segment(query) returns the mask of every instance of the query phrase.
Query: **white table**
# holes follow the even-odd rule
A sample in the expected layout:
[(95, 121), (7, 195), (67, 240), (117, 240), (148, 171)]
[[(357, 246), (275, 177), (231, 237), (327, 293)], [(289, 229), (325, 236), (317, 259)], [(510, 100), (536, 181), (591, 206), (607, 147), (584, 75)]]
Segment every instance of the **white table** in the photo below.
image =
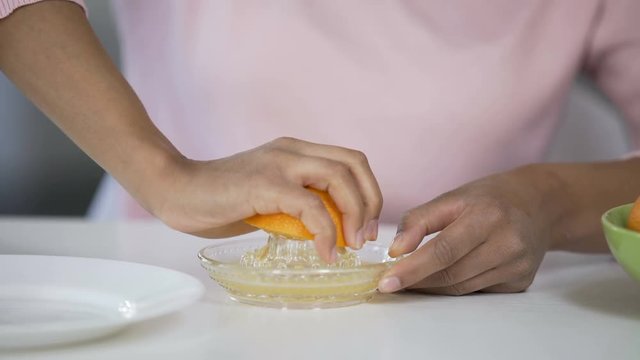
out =
[[(557, 253), (548, 254), (531, 289), (523, 294), (487, 294), (459, 297), (440, 297), (411, 294), (378, 296), (369, 304), (329, 310), (278, 310), (238, 304), (228, 299), (222, 289), (208, 279), (196, 260), (195, 253), (213, 240), (199, 239), (170, 230), (158, 223), (94, 224), (73, 220), (2, 218), (0, 222), (0, 254), (51, 254), (111, 258), (164, 266), (195, 275), (206, 284), (208, 292), (200, 302), (178, 313), (142, 323), (110, 337), (81, 344), (46, 349), (0, 353), (1, 359), (185, 359), (230, 359), (241, 358), (264, 359), (400, 359), (409, 358), (434, 359), (640, 359), (640, 285), (632, 281), (609, 256), (594, 256)], [(382, 241), (390, 239), (393, 229), (389, 227), (381, 230)]]

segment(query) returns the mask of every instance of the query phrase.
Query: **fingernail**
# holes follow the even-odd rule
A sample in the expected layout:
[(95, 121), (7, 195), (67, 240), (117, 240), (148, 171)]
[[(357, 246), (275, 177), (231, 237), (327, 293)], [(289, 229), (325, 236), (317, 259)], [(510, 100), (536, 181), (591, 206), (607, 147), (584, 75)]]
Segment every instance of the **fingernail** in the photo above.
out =
[(395, 249), (401, 245), (403, 236), (402, 237), (402, 232), (400, 232), (395, 235), (395, 236), (390, 247), (390, 250), (394, 250)]
[(354, 245), (356, 249), (361, 249), (365, 241), (364, 238), (363, 231), (364, 229), (362, 228), (356, 232), (356, 236)]
[(373, 241), (377, 239), (378, 231), (378, 219), (374, 219), (369, 221), (366, 227), (366, 229), (367, 239)]
[(380, 280), (378, 287), (379, 291), (385, 293), (389, 293), (394, 292), (400, 290), (401, 286), (400, 280), (396, 277), (391, 276), (393, 277), (386, 277)]

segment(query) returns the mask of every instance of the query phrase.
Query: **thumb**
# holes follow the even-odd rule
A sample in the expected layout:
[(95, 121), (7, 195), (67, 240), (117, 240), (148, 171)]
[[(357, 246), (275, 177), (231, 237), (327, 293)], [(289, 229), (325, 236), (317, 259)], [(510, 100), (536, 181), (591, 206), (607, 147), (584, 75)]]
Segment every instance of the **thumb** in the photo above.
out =
[(463, 208), (463, 202), (457, 196), (446, 194), (431, 201), (412, 209), (405, 213), (398, 227), (396, 235), (389, 249), (389, 255), (395, 257), (412, 252), (417, 249), (425, 236), (442, 230), (458, 218), (462, 212)]

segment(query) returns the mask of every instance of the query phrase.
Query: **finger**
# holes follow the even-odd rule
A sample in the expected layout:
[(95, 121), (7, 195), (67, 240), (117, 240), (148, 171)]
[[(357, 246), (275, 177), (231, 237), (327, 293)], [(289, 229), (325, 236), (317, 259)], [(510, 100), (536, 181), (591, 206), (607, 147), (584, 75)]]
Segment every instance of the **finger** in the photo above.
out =
[(364, 202), (360, 193), (354, 177), (346, 165), (333, 160), (317, 157), (306, 157), (302, 160), (298, 160), (295, 165), (289, 169), (289, 174), (292, 179), (299, 182), (304, 186), (309, 186), (321, 190), (326, 190), (331, 196), (342, 215), (344, 233), (347, 244), (352, 248), (357, 249), (361, 248), (364, 241), (364, 237), (362, 232), (364, 213)]
[(461, 218), (442, 231), (432, 240), (422, 246), (412, 254), (401, 260), (386, 273), (379, 284), (379, 291), (384, 292), (392, 292), (415, 284), (419, 281), (435, 273), (452, 265), (486, 240), (488, 231), (487, 227), (474, 228), (473, 223)]
[(530, 256), (522, 256), (511, 262), (508, 267), (510, 276), (507, 280), (502, 283), (485, 288), (481, 291), (488, 292), (508, 293), (525, 291), (532, 283), (542, 260), (542, 257)]
[(377, 238), (378, 228), (378, 221), (383, 203), (382, 193), (365, 154), (359, 151), (345, 148), (337, 146), (318, 144), (295, 139), (285, 139), (286, 148), (293, 150), (305, 155), (325, 158), (341, 162), (347, 165), (355, 178), (363, 199), (365, 207), (364, 216), (364, 235), (367, 240), (373, 240)]
[(480, 291), (488, 293), (517, 293), (526, 291), (529, 288), (533, 281), (533, 277), (528, 277), (512, 282), (499, 284), (487, 287), (480, 290)]
[[(519, 278), (535, 273), (538, 264), (533, 256), (529, 256), (526, 246), (514, 232), (508, 226), (496, 229), (490, 234), (486, 241), (454, 264), (418, 282), (414, 287), (418, 288), (443, 287), (462, 282), (493, 268), (508, 265), (511, 270), (512, 277)], [(492, 223), (485, 215), (484, 219), (488, 225)]]
[(301, 220), (305, 226), (314, 236), (315, 246), (319, 255), (325, 262), (332, 263), (337, 259), (335, 226), (321, 199), (313, 193), (295, 184), (287, 186), (275, 186), (270, 188), (269, 191), (261, 191), (259, 200), (254, 201), (254, 209), (257, 214), (265, 214), (284, 213)]
[(366, 240), (373, 240), (377, 239), (378, 231), (378, 221), (383, 204), (383, 197), (378, 183), (375, 177), (365, 154), (359, 151), (336, 147), (327, 146), (327, 157), (346, 163), (355, 178), (363, 198), (365, 207), (364, 212), (364, 236)]
[(494, 268), (474, 277), (453, 285), (442, 287), (433, 288), (415, 289), (416, 291), (429, 294), (448, 295), (459, 296), (468, 294), (479, 291), (497, 284), (505, 282), (508, 278), (509, 269), (501, 268)]
[(457, 219), (461, 215), (463, 208), (461, 202), (456, 196), (446, 194), (409, 211), (404, 215), (398, 228), (398, 231), (389, 251), (389, 255), (394, 257), (414, 251), (420, 244), (425, 236), (442, 230)]
[(445, 287), (460, 283), (501, 265), (511, 260), (510, 255), (505, 253), (499, 242), (485, 241), (451, 266), (443, 269), (421, 280), (412, 286), (412, 288), (434, 288)]

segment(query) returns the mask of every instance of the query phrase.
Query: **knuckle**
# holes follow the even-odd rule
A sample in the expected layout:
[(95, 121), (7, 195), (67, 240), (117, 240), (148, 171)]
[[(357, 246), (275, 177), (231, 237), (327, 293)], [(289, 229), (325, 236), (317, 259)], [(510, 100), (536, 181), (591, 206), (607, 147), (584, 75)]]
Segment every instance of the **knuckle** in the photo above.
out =
[(351, 157), (356, 164), (362, 165), (366, 165), (369, 163), (368, 160), (367, 156), (361, 151), (357, 150), (349, 150), (350, 157)]
[(506, 218), (506, 214), (504, 208), (499, 205), (496, 200), (490, 199), (492, 200), (488, 200), (488, 204), (484, 206), (483, 213), (488, 222), (495, 223), (500, 223)]
[(383, 200), (381, 196), (377, 196), (379, 197), (376, 197), (371, 200), (369, 205), (374, 209), (377, 211), (381, 210), (383, 205)]
[(348, 167), (344, 164), (340, 162), (336, 161), (330, 161), (328, 167), (329, 170), (334, 173), (340, 177), (344, 177), (348, 176), (350, 172)]
[(298, 140), (294, 138), (285, 136), (281, 137), (279, 137), (272, 141), (273, 144), (278, 146), (287, 147), (297, 144)]
[(444, 269), (439, 272), (438, 271), (439, 280), (443, 286), (454, 286), (455, 282), (455, 277), (449, 269)]
[(532, 282), (528, 281), (521, 281), (513, 283), (507, 284), (504, 287), (504, 292), (509, 293), (518, 293), (526, 291), (528, 289)]
[(409, 210), (402, 215), (400, 224), (404, 224), (409, 225), (419, 224), (421, 220), (421, 218), (418, 213), (414, 210)]
[(528, 248), (526, 243), (522, 237), (518, 235), (513, 235), (512, 237), (511, 235), (510, 248), (510, 255), (516, 258), (521, 258), (526, 256)]
[(433, 253), (435, 258), (438, 263), (442, 265), (449, 265), (453, 263), (456, 259), (455, 252), (451, 245), (445, 240), (441, 240), (434, 242)]
[(401, 225), (403, 223), (409, 223), (412, 219), (412, 212), (410, 211), (404, 211), (406, 212), (402, 213), (400, 221)]
[(326, 170), (330, 175), (334, 182), (340, 184), (344, 184), (348, 182), (351, 177), (350, 169), (344, 164), (339, 162), (331, 161), (327, 163)]
[(278, 159), (279, 162), (282, 162), (285, 158), (286, 160), (286, 151), (279, 147), (274, 146), (270, 146), (262, 149), (261, 150), (261, 154), (270, 159), (267, 161), (273, 161), (272, 158)]
[(448, 294), (454, 296), (460, 296), (468, 294), (469, 292), (465, 285), (463, 284), (453, 284), (449, 286)]
[(527, 276), (527, 277), (534, 273), (536, 269), (536, 265), (534, 259), (530, 257), (524, 257), (517, 262), (515, 266), (515, 272), (517, 276)]

